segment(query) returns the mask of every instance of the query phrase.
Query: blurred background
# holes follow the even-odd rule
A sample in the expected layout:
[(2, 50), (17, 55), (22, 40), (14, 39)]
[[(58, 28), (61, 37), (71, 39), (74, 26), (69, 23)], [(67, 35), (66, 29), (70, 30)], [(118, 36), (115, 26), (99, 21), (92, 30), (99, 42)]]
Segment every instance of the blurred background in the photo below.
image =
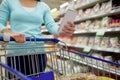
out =
[[(43, 1), (49, 5), (51, 9), (55, 8), (59, 8), (60, 5), (66, 2), (67, 2), (72, 0), (41, 0)], [(1, 2), (3, 0), (0, 0), (0, 4)]]

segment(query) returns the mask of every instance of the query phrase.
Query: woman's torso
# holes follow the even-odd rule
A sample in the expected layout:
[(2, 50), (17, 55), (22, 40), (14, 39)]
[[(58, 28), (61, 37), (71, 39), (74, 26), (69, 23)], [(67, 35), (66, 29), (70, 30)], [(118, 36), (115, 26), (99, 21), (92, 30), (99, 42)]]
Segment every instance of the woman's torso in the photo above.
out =
[(11, 22), (10, 26), (11, 25), (10, 27), (13, 32), (22, 33), (26, 35), (27, 36), (41, 37), (41, 26), (43, 22), (43, 17), (45, 12), (45, 8), (46, 8), (43, 2), (38, 2), (34, 10), (30, 12), (26, 11), (21, 4), (19, 0), (7, 0), (11, 2), (9, 2), (10, 8), (10, 24)]

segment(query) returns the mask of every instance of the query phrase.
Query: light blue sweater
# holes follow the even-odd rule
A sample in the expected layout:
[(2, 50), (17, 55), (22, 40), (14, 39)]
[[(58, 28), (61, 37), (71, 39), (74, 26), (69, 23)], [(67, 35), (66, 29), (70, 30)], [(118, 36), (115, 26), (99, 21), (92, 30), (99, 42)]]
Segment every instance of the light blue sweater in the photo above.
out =
[(30, 36), (41, 37), (41, 26), (43, 22), (44, 22), (47, 28), (50, 33), (58, 35), (59, 34), (58, 31), (59, 26), (56, 24), (52, 17), (50, 12), (50, 8), (43, 2), (38, 2), (36, 8), (31, 12), (27, 12), (23, 7), (19, 0), (3, 0), (2, 4), (0, 6), (0, 31), (4, 29), (8, 20), (10, 20), (11, 26), (10, 26), (12, 31), (14, 32), (21, 33), (26, 34), (24, 35)]
[[(23, 7), (19, 0), (3, 0), (0, 6), (0, 31), (2, 31), (5, 27), (8, 20), (10, 20), (10, 25), (11, 31), (24, 34), (27, 36), (31, 36), (38, 37), (38, 38), (42, 36), (41, 33), (41, 27), (42, 23), (46, 23), (45, 24), (49, 32), (53, 34), (59, 35), (58, 29), (59, 27), (55, 22), (52, 17), (50, 12), (50, 8), (43, 2), (38, 2), (36, 8), (31, 12), (27, 12)], [(14, 50), (16, 51), (12, 51), (12, 53), (21, 53), (21, 50)], [(26, 53), (26, 52), (28, 53), (32, 51), (29, 50), (22, 50), (22, 52)], [(34, 44), (30, 44), (29, 46), (36, 45), (35, 42)], [(37, 52), (41, 51), (39, 50), (41, 49), (37, 50)], [(43, 49), (42, 50), (43, 52)]]

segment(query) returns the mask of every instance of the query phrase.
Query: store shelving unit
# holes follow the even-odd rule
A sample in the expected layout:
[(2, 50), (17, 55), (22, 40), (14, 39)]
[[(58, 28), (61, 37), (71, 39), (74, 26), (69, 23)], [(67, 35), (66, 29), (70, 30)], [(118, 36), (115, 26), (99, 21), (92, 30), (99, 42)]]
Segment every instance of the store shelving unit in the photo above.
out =
[(80, 6), (76, 6), (75, 8), (76, 10), (80, 9), (84, 9), (92, 6), (98, 3), (101, 3), (108, 0), (92, 0), (89, 2), (87, 2), (83, 4), (82, 5), (82, 2)]
[[(90, 47), (92, 51), (93, 50), (102, 51), (109, 52), (120, 53), (120, 49), (114, 48), (109, 48), (97, 47)], [(65, 44), (69, 47), (82, 48), (83, 49), (87, 47), (88, 46), (82, 45), (76, 45), (78, 44), (74, 45), (70, 44)], [(65, 46), (66, 45), (60, 44), (61, 45)]]
[(108, 65), (103, 66), (99, 64), (90, 63), (92, 62), (92, 58), (91, 61), (89, 58), (90, 61), (83, 59), (84, 60), (77, 59), (73, 57), (69, 58), (68, 55), (61, 55), (57, 54), (58, 56), (62, 56), (67, 59), (69, 59), (75, 62), (89, 66), (95, 68), (108, 72), (115, 74), (117, 73), (117, 75), (120, 75), (120, 69), (118, 68), (113, 68), (112, 66)]
[(107, 29), (95, 29), (97, 30), (93, 29), (87, 30), (75, 31), (74, 34), (80, 34), (93, 33), (95, 34), (96, 33), (100, 30), (104, 30), (106, 34), (107, 33), (111, 33), (118, 32), (120, 31), (120, 28), (109, 28)]
[[(77, 37), (82, 36), (86, 36), (88, 37), (89, 35), (89, 38), (91, 33), (93, 35), (91, 36), (98, 37), (96, 36), (100, 37), (103, 37), (107, 35), (108, 38), (108, 36), (110, 37), (112, 35), (112, 37), (120, 36), (118, 35), (120, 32), (120, 27), (111, 28), (110, 26), (109, 26), (105, 28), (91, 29), (81, 30), (77, 30), (74, 32), (74, 36), (73, 37), (77, 35)], [(120, 52), (120, 48), (104, 47), (100, 46), (102, 47), (98, 46), (91, 46), (80, 44), (75, 43), (77, 44), (75, 44), (67, 43), (65, 44), (67, 45), (62, 44), (58, 44), (64, 46), (68, 45), (67, 46), (70, 48), (83, 50), (81, 51), (88, 54), (90, 54), (88, 53), (92, 51), (103, 52), (118, 54), (118, 56)], [(69, 57), (69, 55), (64, 55), (61, 57), (63, 57), (69, 60), (70, 58), (70, 60), (78, 63), (81, 64), (97, 69), (113, 74), (119, 75), (120, 77), (120, 69), (116, 67), (108, 66), (110, 65), (102, 66), (99, 64), (94, 64), (89, 62), (84, 59), (83, 60), (77, 59), (74, 57)], [(105, 12), (102, 12), (88, 16), (82, 17), (81, 18), (74, 21), (74, 22), (76, 25), (81, 23), (82, 22), (89, 20), (93, 20), (102, 18), (107, 16), (109, 17), (114, 16), (120, 14), (120, 7), (115, 8), (114, 6), (112, 9)], [(103, 2), (107, 2), (109, 0), (94, 0), (88, 3), (87, 2), (79, 6), (77, 6), (76, 5), (75, 10), (83, 9), (86, 9), (91, 7), (97, 4), (97, 3), (102, 4)], [(97, 34), (100, 30), (102, 31), (103, 29), (104, 34), (99, 36)], [(84, 52), (84, 49), (87, 47), (91, 48), (90, 49), (90, 51), (88, 52)], [(118, 34), (116, 36), (112, 34)], [(60, 39), (63, 41), (64, 41), (64, 39)], [(59, 56), (62, 56), (58, 54), (56, 54)], [(61, 15), (64, 16), (64, 14)]]
[(86, 16), (88, 17), (83, 17), (82, 19), (75, 21), (76, 24), (86, 20), (94, 19), (102, 17), (115, 15), (120, 13), (120, 8), (116, 9), (115, 9), (108, 11), (97, 14), (92, 15), (94, 16), (88, 16), (90, 17)]
[[(93, 29), (95, 28), (91, 29), (81, 30), (77, 30), (74, 32), (74, 36), (73, 37), (85, 36), (90, 37), (91, 37), (92, 34), (92, 37), (102, 37), (103, 39), (104, 35), (106, 37), (105, 33), (106, 35), (107, 33), (107, 37), (110, 37), (112, 35), (112, 37), (116, 37), (116, 35), (114, 36), (113, 34), (117, 34), (118, 37), (120, 33), (120, 27), (110, 28), (112, 27), (108, 26), (104, 28), (102, 27), (103, 28)], [(85, 44), (85, 45), (77, 43), (76, 44), (66, 43), (66, 45), (64, 44), (59, 43), (59, 45), (64, 46), (68, 46), (68, 48), (78, 50), (80, 49), (81, 52), (79, 52), (84, 54), (86, 53), (88, 54), (93, 51), (94, 52), (103, 52), (103, 54), (106, 53), (118, 54), (119, 56), (120, 52), (120, 48), (107, 47), (97, 46), (90, 46)], [(120, 68), (116, 67), (116, 66), (114, 67), (110, 65), (104, 65), (103, 67), (103, 64), (96, 64), (91, 62), (93, 61), (89, 62), (90, 58), (89, 60), (86, 60), (86, 58), (82, 59), (78, 59), (69, 55), (65, 54), (63, 55), (57, 54), (57, 56), (61, 57), (74, 62), (80, 64), (85, 65), (91, 67), (95, 69), (98, 69), (112, 74), (116, 74), (116, 75), (120, 76)], [(112, 9), (105, 12), (104, 11), (99, 13), (88, 16), (82, 17), (81, 18), (74, 21), (74, 22), (76, 25), (82, 23), (80, 22), (84, 22), (90, 20), (100, 19), (107, 16), (108, 17), (114, 16), (120, 14), (120, 7), (116, 8), (113, 7)], [(79, 11), (79, 9), (83, 9), (84, 10), (88, 8), (90, 8), (96, 5), (97, 3), (101, 5), (103, 3), (108, 1), (110, 0), (92, 0), (91, 2), (87, 2), (83, 4), (82, 4), (79, 6), (74, 7), (74, 9)], [(65, 13), (64, 13), (62, 14), (61, 14), (57, 17), (55, 19), (56, 21), (60, 19), (60, 18), (64, 16)], [(100, 30), (102, 31), (103, 29), (104, 34), (99, 36), (97, 34)], [(89, 47), (90, 51), (88, 52), (84, 52), (85, 47), (86, 48)], [(59, 72), (60, 73), (64, 73), (60, 70), (55, 68), (54, 70)], [(42, 31), (45, 32), (49, 32), (46, 30)], [(60, 40), (64, 41), (63, 39)], [(58, 38), (60, 39), (59, 36)], [(103, 61), (102, 63), (104, 63)], [(50, 64), (49, 66), (51, 66)]]

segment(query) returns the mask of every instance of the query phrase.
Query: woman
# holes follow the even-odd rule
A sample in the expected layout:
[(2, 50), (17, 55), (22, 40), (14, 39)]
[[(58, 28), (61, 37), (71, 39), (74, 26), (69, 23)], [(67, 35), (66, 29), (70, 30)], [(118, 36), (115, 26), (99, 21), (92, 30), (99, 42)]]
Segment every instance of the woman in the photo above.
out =
[[(0, 7), (0, 31), (3, 32), (9, 33), (11, 37), (13, 37), (17, 43), (24, 43), (25, 41), (25, 37), (28, 36), (41, 37), (41, 26), (43, 22), (44, 22), (49, 32), (56, 35), (65, 36), (72, 36), (73, 32), (74, 32), (74, 28), (75, 28), (73, 23), (69, 21), (67, 25), (64, 25), (63, 29), (59, 31), (59, 27), (55, 22), (51, 16), (50, 12), (50, 8), (43, 2), (42, 2), (39, 0), (3, 0)], [(39, 73), (36, 71), (29, 71), (29, 69), (28, 67), (24, 68), (27, 70), (22, 69), (23, 66), (27, 66), (31, 64), (23, 64), (23, 57), (20, 57), (20, 61), (16, 56), (15, 58), (15, 62), (14, 60), (13, 58), (8, 58), (8, 65), (12, 66), (10, 65), (13, 63), (9, 62), (11, 61), (16, 63), (13, 64), (17, 64), (21, 67), (21, 72), (28, 75), (36, 73)], [(46, 55), (44, 54), (40, 55), (38, 55), (39, 61), (38, 63), (43, 65), (39, 65), (39, 67), (41, 67), (39, 71), (40, 72), (44, 71), (46, 66)], [(10, 21), (10, 29), (5, 28), (6, 24), (9, 19)], [(28, 62), (28, 57), (24, 56), (26, 63)], [(16, 51), (12, 52), (17, 54), (17, 52)], [(30, 57), (33, 58), (35, 58), (35, 56)], [(17, 66), (16, 68), (19, 70), (19, 69)], [(19, 65), (18, 63), (19, 62)]]

